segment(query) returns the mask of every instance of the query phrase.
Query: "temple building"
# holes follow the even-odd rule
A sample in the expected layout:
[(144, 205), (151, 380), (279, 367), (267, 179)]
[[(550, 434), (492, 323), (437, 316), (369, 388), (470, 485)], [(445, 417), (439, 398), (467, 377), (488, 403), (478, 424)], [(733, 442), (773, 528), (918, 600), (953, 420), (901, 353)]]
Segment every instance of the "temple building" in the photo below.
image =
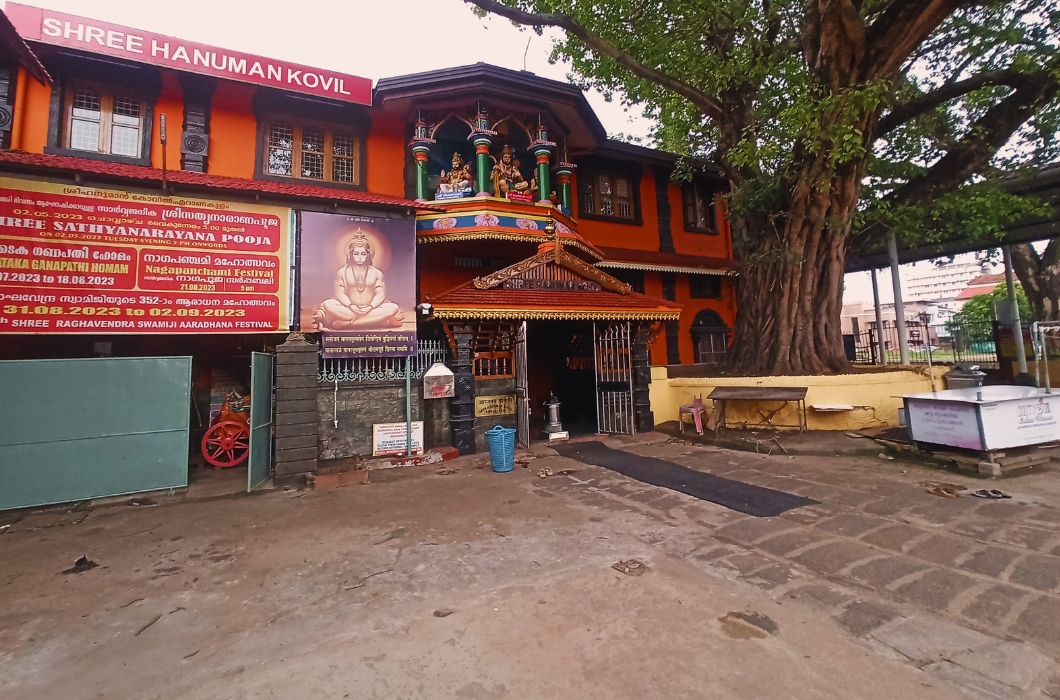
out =
[[(679, 156), (610, 139), (579, 87), (482, 63), (369, 82), (365, 79), (8, 2), (0, 27), (0, 360), (28, 361), (189, 356), (192, 454), (234, 387), (265, 386), (275, 394), (270, 420), (276, 478), (313, 471), (327, 460), (371, 457), (376, 424), (424, 421), (424, 448), (450, 444), (464, 453), (484, 449), (483, 432), (496, 424), (517, 427), (521, 443), (538, 438), (546, 400), (559, 399), (568, 431), (633, 433), (654, 427), (648, 392), (651, 366), (721, 362), (733, 338), (736, 271), (725, 207), (728, 181), (701, 161), (683, 163), (691, 178), (674, 182)], [(436, 360), (455, 373), (453, 396), (431, 402), (418, 382)], [(251, 378), (251, 355), (275, 355), (277, 367)], [(327, 343), (360, 343), (358, 353), (345, 358)], [(284, 369), (297, 356), (300, 370)]]

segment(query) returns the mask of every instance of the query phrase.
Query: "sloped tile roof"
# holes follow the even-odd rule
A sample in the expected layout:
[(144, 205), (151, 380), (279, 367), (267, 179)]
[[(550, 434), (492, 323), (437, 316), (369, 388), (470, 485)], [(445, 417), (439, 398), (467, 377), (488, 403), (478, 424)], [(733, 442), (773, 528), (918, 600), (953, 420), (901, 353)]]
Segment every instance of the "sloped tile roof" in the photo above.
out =
[(680, 316), (681, 306), (673, 302), (637, 293), (620, 294), (604, 291), (515, 290), (498, 287), (487, 289), (477, 289), (472, 280), (432, 298), (433, 312), (438, 318), (497, 318), (526, 319), (549, 318), (578, 320), (583, 319), (641, 319), (650, 320), (675, 319)]
[(597, 264), (601, 267), (622, 267), (632, 269), (639, 269), (722, 274), (738, 270), (740, 264), (733, 259), (660, 252), (600, 246), (598, 248), (604, 253), (605, 259)]

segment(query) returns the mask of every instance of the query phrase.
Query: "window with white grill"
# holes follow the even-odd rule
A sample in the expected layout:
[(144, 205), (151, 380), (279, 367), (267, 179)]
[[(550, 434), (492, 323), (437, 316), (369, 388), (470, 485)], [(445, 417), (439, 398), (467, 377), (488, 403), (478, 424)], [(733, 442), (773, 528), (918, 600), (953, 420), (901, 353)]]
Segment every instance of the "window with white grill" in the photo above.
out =
[(581, 214), (619, 219), (635, 220), (634, 192), (631, 178), (627, 175), (587, 168), (578, 174), (579, 194)]
[(301, 124), (294, 121), (278, 119), (269, 123), (265, 131), (265, 144), (264, 173), (270, 175), (328, 182), (351, 184), (360, 184), (360, 140), (354, 133), (348, 130), (323, 124)]
[(65, 118), (64, 147), (79, 151), (136, 158), (144, 157), (143, 148), (146, 110), (146, 103), (139, 96), (103, 86), (91, 85), (75, 85), (65, 96)]

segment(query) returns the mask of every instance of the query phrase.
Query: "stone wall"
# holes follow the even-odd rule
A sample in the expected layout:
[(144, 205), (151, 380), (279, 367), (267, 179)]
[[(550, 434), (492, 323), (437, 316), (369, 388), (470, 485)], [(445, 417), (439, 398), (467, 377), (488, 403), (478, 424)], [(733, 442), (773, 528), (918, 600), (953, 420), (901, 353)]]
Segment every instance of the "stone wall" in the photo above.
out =
[[(318, 383), (317, 398), (319, 459), (326, 460), (354, 457), (372, 457), (372, 424), (377, 423), (403, 423), (406, 419), (406, 386), (404, 380), (382, 382), (339, 383), (336, 395), (335, 383)], [(450, 440), (448, 406), (447, 400), (430, 400), (425, 403), (422, 398), (422, 379), (414, 379), (412, 383), (412, 405), (413, 421), (424, 420), (424, 440), (426, 449), (448, 445)], [(338, 427), (335, 422), (337, 408)]]
[[(474, 424), (476, 449), (480, 452), (488, 452), (488, 446), (486, 442), (485, 431), (497, 425), (509, 428), (516, 428), (516, 416), (512, 415), (500, 416), (475, 417)], [(483, 396), (516, 395), (516, 386), (514, 378), (507, 378), (503, 379), (475, 379), (475, 397)]]
[(303, 334), (291, 334), (286, 342), (276, 347), (275, 445), (274, 472), (276, 484), (295, 483), (304, 478), (305, 474), (317, 470), (317, 426), (318, 422), (317, 381), (317, 358), (318, 346), (307, 341)]

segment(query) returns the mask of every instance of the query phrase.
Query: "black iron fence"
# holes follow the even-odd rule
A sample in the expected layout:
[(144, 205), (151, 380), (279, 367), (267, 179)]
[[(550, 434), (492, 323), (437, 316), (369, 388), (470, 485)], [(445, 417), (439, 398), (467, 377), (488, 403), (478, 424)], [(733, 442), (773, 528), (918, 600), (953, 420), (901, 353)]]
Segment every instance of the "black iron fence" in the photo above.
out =
[[(956, 324), (952, 323), (936, 326), (917, 320), (907, 321), (910, 362), (916, 364), (951, 364), (962, 362), (986, 368), (998, 368), (999, 364), (994, 337), (993, 324)], [(881, 364), (880, 331), (873, 327), (859, 333), (844, 336), (848, 358), (855, 364)], [(898, 327), (885, 325), (882, 331), (882, 354), (888, 364), (898, 364), (900, 359)]]

